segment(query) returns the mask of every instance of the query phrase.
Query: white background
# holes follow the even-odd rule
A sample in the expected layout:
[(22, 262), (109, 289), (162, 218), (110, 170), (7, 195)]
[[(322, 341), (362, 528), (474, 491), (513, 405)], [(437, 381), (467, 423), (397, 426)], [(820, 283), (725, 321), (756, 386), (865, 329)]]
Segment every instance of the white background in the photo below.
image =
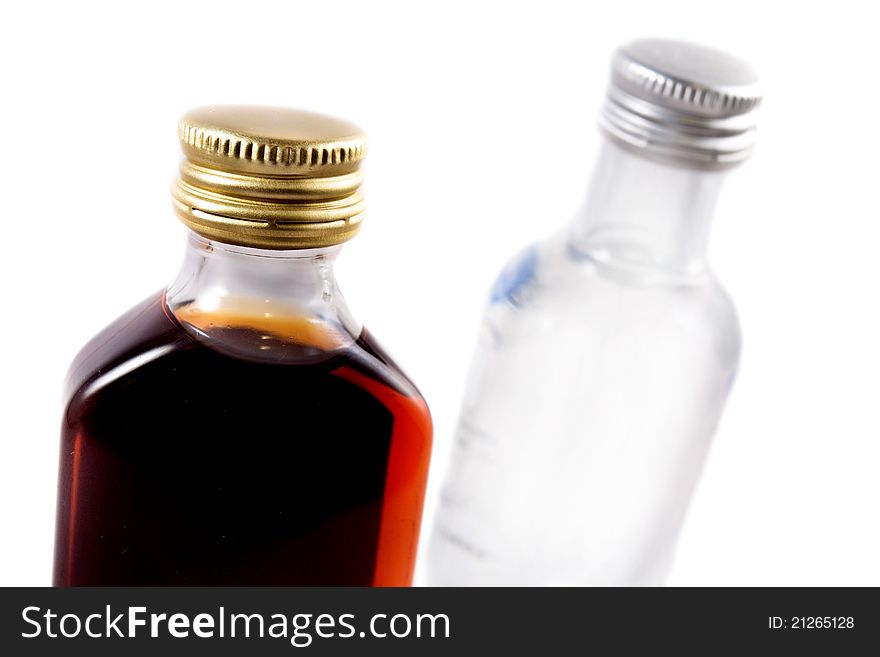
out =
[(880, 43), (869, 3), (672, 2), (536, 3), (249, 2), (235, 3), (5, 3), (0, 11), (2, 238), (2, 322), (0, 326), (0, 584), (47, 584), (50, 579), (61, 381), (69, 361), (88, 337), (176, 274), (186, 232), (171, 214), (168, 189), (179, 158), (175, 121), (190, 105), (229, 102), (287, 105), (338, 114), (360, 123), (372, 138), (365, 191), (370, 206), (364, 230), (342, 253), (339, 280), (356, 314), (381, 338), (421, 387), (436, 416), (436, 454), (432, 496), (451, 434), (483, 302), (496, 271), (518, 248), (561, 227), (579, 205), (600, 138), (594, 124), (604, 88), (609, 54), (618, 43), (643, 34), (689, 38), (742, 54), (762, 72), (766, 94), (756, 156), (729, 179), (719, 206), (710, 252), (715, 268), (738, 304), (745, 337), (742, 368), (683, 535), (672, 585), (880, 585), (880, 379), (880, 257), (878, 128)]

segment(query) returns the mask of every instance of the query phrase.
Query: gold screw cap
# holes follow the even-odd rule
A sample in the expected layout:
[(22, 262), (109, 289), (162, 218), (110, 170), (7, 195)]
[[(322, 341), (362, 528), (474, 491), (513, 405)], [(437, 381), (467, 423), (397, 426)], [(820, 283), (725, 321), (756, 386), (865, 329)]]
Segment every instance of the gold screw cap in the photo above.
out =
[(213, 106), (194, 109), (184, 115), (179, 124), (179, 136), (185, 157), (172, 190), (175, 212), (188, 227), (207, 238), (238, 245), (271, 249), (315, 248), (342, 243), (357, 234), (365, 206), (359, 190), (362, 178), (359, 168), (365, 153), (365, 137), (358, 127), (345, 121), (316, 113), (283, 108), (248, 106)]

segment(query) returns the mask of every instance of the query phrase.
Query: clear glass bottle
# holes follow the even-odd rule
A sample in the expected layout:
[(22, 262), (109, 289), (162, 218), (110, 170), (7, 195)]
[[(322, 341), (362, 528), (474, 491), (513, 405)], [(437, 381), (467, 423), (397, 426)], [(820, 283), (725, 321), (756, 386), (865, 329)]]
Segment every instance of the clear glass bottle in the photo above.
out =
[(185, 159), (173, 194), (177, 213), (191, 231), (183, 268), (170, 287), (131, 310), (91, 341), (76, 358), (68, 375), (62, 435), (54, 583), (61, 585), (410, 585), (431, 444), (431, 416), (418, 390), (349, 311), (334, 278), (333, 264), (342, 243), (356, 233), (364, 208), (358, 189), (364, 138), (352, 124), (314, 114), (270, 108), (220, 107), (193, 110), (180, 122)]
[(754, 140), (754, 110), (759, 103), (754, 72), (742, 62), (714, 50), (680, 42), (642, 39), (620, 49), (613, 58), (611, 83), (601, 122), (606, 138), (583, 209), (564, 233), (524, 251), (502, 273), (493, 291), (469, 379), (447, 477), (442, 490), (428, 555), (428, 583), (435, 585), (638, 585), (664, 582), (680, 525), (737, 367), (741, 339), (734, 307), (708, 266), (706, 252), (711, 217), (725, 170), (748, 155)]

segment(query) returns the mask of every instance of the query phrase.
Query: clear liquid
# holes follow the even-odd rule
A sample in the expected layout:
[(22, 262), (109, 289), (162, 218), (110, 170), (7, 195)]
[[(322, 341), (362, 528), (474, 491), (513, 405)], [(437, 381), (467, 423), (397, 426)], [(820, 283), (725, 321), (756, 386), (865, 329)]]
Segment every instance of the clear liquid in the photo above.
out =
[(677, 534), (735, 372), (739, 348), (738, 325), (728, 298), (709, 274), (678, 279), (658, 277), (656, 272), (617, 268), (570, 253), (561, 239), (520, 256), (500, 278), (488, 310), (471, 373), (447, 477), (442, 491), (428, 555), (428, 583), (434, 585), (643, 585), (662, 583), (669, 568)]

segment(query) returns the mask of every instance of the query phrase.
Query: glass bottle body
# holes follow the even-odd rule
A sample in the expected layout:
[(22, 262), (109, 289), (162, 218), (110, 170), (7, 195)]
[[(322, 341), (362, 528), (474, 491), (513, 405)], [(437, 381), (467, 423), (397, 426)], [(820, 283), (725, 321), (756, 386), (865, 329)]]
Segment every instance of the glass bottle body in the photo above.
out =
[(492, 294), (473, 363), (429, 551), (428, 579), (434, 585), (630, 585), (662, 583), (669, 566), (678, 531), (736, 370), (740, 341), (734, 308), (703, 260), (708, 221), (717, 189), (716, 174), (671, 169), (608, 145), (597, 169), (586, 208), (568, 232), (521, 253), (502, 274)]
[(58, 585), (409, 585), (411, 578), (431, 441), (430, 417), (422, 396), (370, 335), (351, 318), (333, 279), (334, 249), (274, 253), (218, 244), (192, 235), (184, 270), (166, 292), (147, 300), (111, 325), (81, 351), (70, 371), (62, 436), (54, 582)]

